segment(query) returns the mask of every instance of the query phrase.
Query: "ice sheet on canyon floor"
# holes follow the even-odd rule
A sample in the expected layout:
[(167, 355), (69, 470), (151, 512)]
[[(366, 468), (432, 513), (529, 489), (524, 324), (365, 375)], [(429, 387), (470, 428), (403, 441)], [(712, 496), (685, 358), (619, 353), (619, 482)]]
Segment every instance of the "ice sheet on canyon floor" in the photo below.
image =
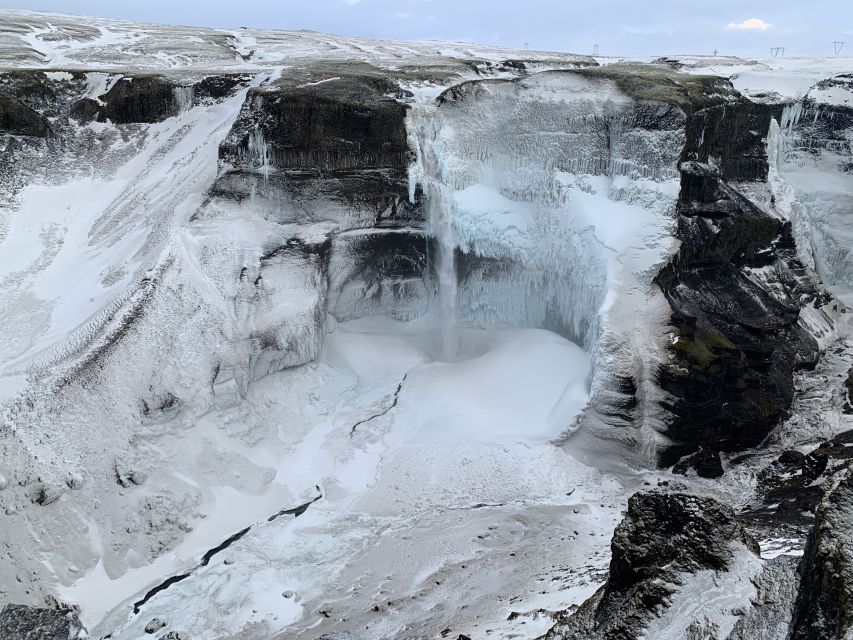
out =
[[(629, 494), (644, 482), (640, 475), (603, 474), (549, 443), (586, 404), (589, 360), (579, 346), (543, 330), (462, 331), (457, 362), (433, 362), (431, 338), (418, 324), (372, 318), (338, 325), (317, 363), (272, 375), (253, 385), (246, 401), (233, 409), (211, 413), (182, 437), (186, 451), (208, 456), (235, 445), (225, 434), (231, 428), (251, 428), (252, 421), (274, 421), (278, 432), (266, 441), (244, 449), (234, 462), (234, 474), (256, 465), (274, 470), (275, 480), (255, 495), (238, 493), (226, 485), (208, 487), (207, 515), (176, 549), (149, 565), (110, 579), (101, 564), (60, 593), (82, 606), (84, 620), (98, 632), (113, 631), (113, 638), (137, 638), (153, 616), (168, 620), (170, 628), (203, 637), (247, 630), (298, 637), (332, 629), (369, 630), (370, 637), (391, 637), (413, 624), (436, 634), (449, 625), (477, 638), (513, 611), (532, 612), (579, 602), (594, 590), (609, 559), (609, 535)], [(133, 616), (131, 604), (157, 583), (194, 567), (206, 551), (248, 525), (251, 530), (188, 577), (155, 595)], [(323, 496), (298, 517), (267, 518), (285, 507), (306, 502), (317, 495), (316, 484)], [(544, 630), (531, 619), (528, 631)]]

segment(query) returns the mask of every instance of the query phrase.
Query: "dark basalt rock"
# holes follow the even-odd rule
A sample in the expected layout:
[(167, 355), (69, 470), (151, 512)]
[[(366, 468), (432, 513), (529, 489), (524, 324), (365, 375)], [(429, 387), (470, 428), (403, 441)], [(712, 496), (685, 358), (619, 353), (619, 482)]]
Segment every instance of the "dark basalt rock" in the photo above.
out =
[(152, 123), (159, 122), (178, 113), (179, 107), (174, 91), (175, 85), (164, 77), (158, 76), (139, 76), (120, 79), (101, 98), (106, 104), (100, 109), (97, 118), (100, 122), (108, 120), (116, 124), (137, 123)]
[(565, 639), (628, 640), (640, 637), (651, 619), (660, 615), (669, 605), (671, 598), (683, 582), (685, 574), (692, 574), (702, 570), (727, 571), (734, 560), (732, 542), (739, 542), (755, 554), (759, 553), (758, 545), (736, 520), (732, 509), (712, 499), (687, 494), (647, 493), (640, 492), (629, 498), (627, 514), (615, 530), (611, 544), (612, 556), (608, 580), (593, 597), (586, 601), (577, 612), (561, 621), (544, 638)]
[(256, 193), (268, 199), (283, 201), (282, 210), (294, 210), (294, 203), (328, 200), (376, 217), (371, 226), (396, 227), (421, 219), (414, 213), (420, 204), (408, 202), (408, 167), (411, 159), (405, 123), (407, 107), (393, 98), (403, 94), (398, 85), (368, 65), (358, 74), (345, 66), (331, 77), (311, 73), (285, 77), (276, 84), (251, 90), (235, 123), (219, 150), (220, 161), (227, 168), (211, 190), (212, 195), (241, 199)]
[(405, 122), (406, 106), (396, 101), (393, 96), (403, 93), (397, 84), (389, 79), (371, 75), (345, 76), (306, 82), (294, 79), (251, 91), (243, 112), (220, 150), (220, 159), (235, 166), (251, 163), (255, 158), (251, 148), (252, 136), (260, 135), (266, 143), (270, 165), (280, 169), (346, 170), (386, 168), (407, 169), (410, 159)]
[[(793, 372), (798, 367), (813, 366), (818, 354), (817, 343), (798, 326), (800, 304), (816, 299), (816, 292), (802, 291), (803, 285), (792, 272), (795, 255), (789, 228), (757, 207), (726, 183), (720, 173), (695, 161), (682, 163), (682, 178), (677, 235), (682, 244), (676, 257), (656, 278), (673, 309), (672, 322), (677, 338), (671, 349), (672, 360), (659, 371), (659, 385), (674, 398), (664, 405), (674, 416), (667, 433), (673, 443), (661, 452), (660, 463), (666, 467), (697, 451), (736, 451), (757, 445), (786, 413), (793, 397)], [(749, 277), (744, 268), (770, 265), (778, 267), (779, 287), (786, 295), (768, 291)]]
[(70, 105), (70, 116), (75, 119), (83, 123), (91, 122), (97, 119), (101, 106), (96, 100), (89, 98), (84, 98)]
[(717, 478), (723, 476), (724, 472), (719, 453), (712, 450), (700, 449), (699, 451), (683, 458), (674, 466), (673, 472), (685, 474), (692, 467), (700, 477), (709, 478)]
[(766, 154), (765, 141), (771, 118), (779, 119), (783, 106), (744, 102), (711, 106), (697, 112), (688, 120), (687, 133), (688, 140), (696, 140), (696, 146), (686, 146), (684, 160), (695, 160), (707, 164), (712, 158), (724, 179), (744, 181), (766, 180), (768, 172), (768, 162)]
[(249, 82), (252, 77), (244, 74), (221, 74), (206, 77), (194, 84), (180, 83), (164, 76), (154, 75), (127, 76), (116, 81), (105, 94), (98, 97), (100, 101), (89, 98), (78, 100), (71, 106), (70, 115), (81, 122), (99, 121), (104, 122), (108, 120), (115, 124), (148, 123), (155, 123), (177, 115), (181, 108), (177, 92), (184, 91), (195, 100), (220, 100), (231, 94), (236, 88)]
[(281, 223), (331, 221), (338, 225), (329, 252), (321, 257), (333, 261), (329, 311), (343, 318), (352, 312), (351, 282), (361, 291), (363, 312), (407, 315), (407, 305), (424, 286), (427, 243), (421, 230), (423, 193), (417, 188), (413, 202), (409, 201), (408, 169), (411, 159), (405, 121), (408, 107), (395, 99), (405, 94), (387, 73), (365, 64), (344, 64), (328, 70), (318, 63), (307, 70), (295, 71), (270, 85), (250, 90), (239, 115), (218, 152), (222, 170), (210, 192), (211, 197), (238, 200), (257, 198), (263, 202), (267, 217)]
[(729, 543), (738, 539), (758, 554), (758, 545), (737, 522), (731, 509), (711, 498), (675, 493), (640, 492), (630, 497), (625, 518), (616, 528), (611, 546), (612, 554), (609, 577), (605, 590), (604, 600), (599, 608), (597, 618), (607, 612), (610, 601), (626, 595), (646, 582), (668, 577), (668, 572), (695, 572), (702, 569), (726, 570), (733, 556)]
[(13, 135), (41, 137), (47, 137), (49, 130), (48, 122), (37, 112), (6, 91), (0, 90), (0, 133), (5, 133)]
[(87, 98), (73, 104), (71, 112), (72, 116), (84, 122), (94, 120), (104, 122), (108, 120), (115, 124), (144, 123), (156, 123), (178, 114), (180, 107), (175, 91), (178, 85), (163, 76), (153, 75), (141, 75), (121, 78), (113, 84), (107, 92), (99, 97), (103, 104)]
[(209, 76), (194, 84), (193, 87), (194, 97), (200, 99), (209, 98), (219, 100), (227, 97), (239, 87), (244, 86), (253, 79), (251, 75), (223, 74)]
[(795, 450), (786, 450), (778, 457), (778, 462), (788, 465), (801, 465), (806, 456), (802, 453)]
[(803, 461), (801, 468), (801, 472), (804, 477), (810, 481), (818, 479), (826, 470), (829, 460), (828, 454), (823, 452), (819, 449), (809, 454)]
[(794, 535), (805, 535), (813, 523), (813, 516), (821, 500), (822, 486), (850, 465), (853, 458), (853, 448), (850, 444), (853, 432), (844, 432), (805, 454), (795, 450), (786, 450), (776, 460), (757, 472), (757, 493), (763, 502), (741, 515), (760, 527), (784, 527)]
[(853, 636), (853, 545), (853, 473), (847, 470), (835, 486), (826, 492), (816, 512), (814, 526), (809, 536), (800, 566), (801, 584), (795, 607), (791, 635), (791, 640), (832, 640)]
[[(408, 317), (415, 300), (423, 297), (423, 292), (427, 286), (427, 276), (430, 266), (427, 259), (432, 241), (420, 231), (400, 231), (377, 228), (372, 230), (341, 234), (335, 237), (333, 247), (333, 266), (331, 270), (329, 310), (339, 320), (352, 319), (352, 313), (372, 315), (380, 313), (403, 319)], [(357, 286), (356, 293), (349, 291), (341, 296), (344, 286), (348, 287)], [(357, 308), (353, 310), (349, 305), (355, 295), (358, 299)]]
[(88, 637), (86, 632), (76, 613), (69, 609), (36, 608), (23, 605), (7, 604), (0, 612), (0, 636), (5, 640), (74, 640)]
[(13, 95), (24, 104), (45, 117), (55, 116), (61, 108), (63, 98), (57, 91), (74, 83), (77, 78), (75, 74), (71, 74), (71, 80), (50, 80), (44, 72), (31, 69), (24, 70), (10, 70), (0, 74), (0, 89)]
[[(817, 158), (823, 150), (829, 150), (839, 154), (839, 159), (843, 164), (845, 156), (849, 158), (851, 151), (851, 143), (847, 133), (853, 126), (853, 105), (847, 106), (819, 103), (807, 96), (802, 102), (802, 110), (794, 129), (800, 133), (794, 143), (795, 148)], [(853, 77), (844, 75), (818, 82), (816, 89), (829, 89), (836, 85), (849, 90), (853, 90)], [(848, 162), (838, 167), (845, 172), (853, 169)]]

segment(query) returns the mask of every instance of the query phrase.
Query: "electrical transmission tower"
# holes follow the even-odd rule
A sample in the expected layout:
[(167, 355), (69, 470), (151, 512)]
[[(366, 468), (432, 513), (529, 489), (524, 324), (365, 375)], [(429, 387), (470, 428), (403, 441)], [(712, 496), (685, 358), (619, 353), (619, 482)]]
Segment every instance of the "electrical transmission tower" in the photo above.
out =
[(784, 57), (785, 55), (785, 47), (773, 47), (770, 49), (771, 53), (771, 57), (775, 58), (778, 57)]
[(846, 41), (835, 41), (833, 42), (835, 55), (838, 56), (846, 43), (844, 42)]
[(593, 55), (598, 55), (599, 51), (599, 46), (598, 44), (594, 44), (593, 49)]
[(524, 49), (527, 50), (529, 49), (529, 42), (524, 42)]

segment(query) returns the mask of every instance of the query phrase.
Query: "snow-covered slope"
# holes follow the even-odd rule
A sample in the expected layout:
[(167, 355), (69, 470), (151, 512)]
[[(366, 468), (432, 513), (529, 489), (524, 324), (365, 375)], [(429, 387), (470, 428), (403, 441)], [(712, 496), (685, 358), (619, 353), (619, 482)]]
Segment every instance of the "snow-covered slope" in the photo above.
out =
[[(380, 42), (297, 31), (211, 30), (4, 11), (0, 15), (0, 223), (1, 341), (0, 597), (37, 606), (52, 598), (80, 607), (80, 618), (94, 634), (129, 639), (175, 631), (195, 637), (317, 637), (328, 632), (350, 632), (366, 638), (537, 637), (593, 593), (606, 577), (611, 534), (631, 493), (651, 484), (725, 495), (733, 487), (655, 469), (661, 450), (672, 450), (671, 411), (682, 399), (659, 388), (661, 366), (729, 371), (705, 360), (751, 350), (720, 321), (740, 312), (691, 286), (687, 269), (732, 270), (754, 317), (736, 319), (762, 335), (761, 350), (790, 387), (794, 356), (777, 346), (791, 325), (823, 348), (835, 337), (841, 311), (808, 272), (793, 274), (781, 218), (792, 217), (800, 251), (811, 241), (817, 271), (838, 288), (850, 278), (829, 242), (846, 226), (834, 208), (830, 233), (817, 234), (825, 217), (804, 218), (809, 196), (795, 169), (796, 110), (747, 101), (721, 78), (675, 73), (663, 64), (597, 66), (590, 57), (447, 43)], [(835, 85), (814, 88), (813, 101), (842, 109)], [(729, 333), (706, 345), (690, 335), (689, 323)], [(725, 197), (687, 193), (697, 176), (720, 187)], [(689, 627), (698, 582), (676, 606)], [(708, 439), (679, 440), (682, 454), (703, 453)], [(842, 183), (812, 200), (844, 204)], [(749, 372), (737, 382), (762, 392), (766, 378)], [(772, 131), (769, 188), (763, 130)], [(659, 278), (668, 264), (676, 274), (669, 289)], [(783, 309), (782, 330), (764, 317)], [(720, 577), (742, 588), (747, 574)], [(750, 577), (762, 561), (744, 556)]]
[(332, 36), (304, 30), (256, 30), (243, 28), (230, 30), (145, 24), (98, 18), (82, 18), (59, 14), (2, 10), (3, 30), (0, 39), (0, 67), (47, 69), (84, 69), (159, 70), (192, 69), (220, 71), (238, 69), (279, 68), (310, 60), (343, 61), (357, 60), (388, 65), (409, 65), (460, 59), (485, 62), (497, 62), (520, 57), (530, 61), (561, 64), (577, 62), (590, 63), (591, 57), (566, 53), (532, 52), (469, 43), (380, 41), (354, 37)]

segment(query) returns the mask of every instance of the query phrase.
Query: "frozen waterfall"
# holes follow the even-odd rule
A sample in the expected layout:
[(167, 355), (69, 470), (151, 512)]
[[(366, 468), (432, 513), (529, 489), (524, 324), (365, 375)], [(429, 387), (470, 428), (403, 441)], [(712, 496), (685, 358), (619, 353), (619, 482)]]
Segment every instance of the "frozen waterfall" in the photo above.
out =
[(455, 260), (456, 242), (454, 223), (454, 192), (444, 181), (443, 168), (436, 147), (440, 124), (428, 114), (419, 112), (412, 116), (414, 120), (413, 147), (416, 151), (416, 165), (410, 169), (409, 199), (414, 202), (416, 186), (420, 184), (427, 199), (429, 233), (434, 238), (436, 250), (434, 267), (439, 305), (440, 343), (440, 357), (447, 360), (453, 359), (458, 349), (457, 310), (458, 283)]

